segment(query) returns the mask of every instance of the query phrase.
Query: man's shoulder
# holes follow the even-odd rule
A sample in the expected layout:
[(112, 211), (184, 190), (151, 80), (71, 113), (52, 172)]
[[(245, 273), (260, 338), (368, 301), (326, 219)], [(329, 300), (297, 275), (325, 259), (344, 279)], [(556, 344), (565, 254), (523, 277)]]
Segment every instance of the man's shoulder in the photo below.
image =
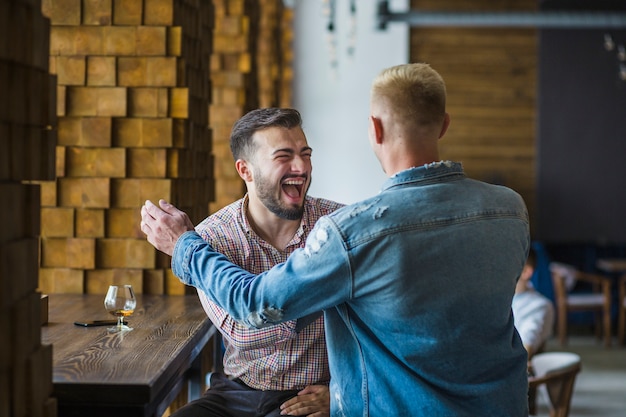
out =
[(208, 230), (222, 228), (233, 228), (237, 223), (241, 217), (242, 200), (240, 199), (220, 209), (203, 220), (196, 226), (196, 232), (201, 233)]

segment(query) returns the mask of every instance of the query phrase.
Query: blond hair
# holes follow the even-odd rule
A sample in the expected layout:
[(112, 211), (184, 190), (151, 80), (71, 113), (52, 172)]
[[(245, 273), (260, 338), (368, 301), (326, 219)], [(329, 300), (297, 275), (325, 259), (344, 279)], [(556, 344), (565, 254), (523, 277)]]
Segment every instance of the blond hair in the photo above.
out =
[(446, 90), (443, 78), (426, 63), (410, 63), (391, 67), (384, 70), (374, 79), (371, 89), (371, 100), (383, 103), (394, 116), (397, 121), (407, 126), (427, 126), (440, 125), (445, 118)]

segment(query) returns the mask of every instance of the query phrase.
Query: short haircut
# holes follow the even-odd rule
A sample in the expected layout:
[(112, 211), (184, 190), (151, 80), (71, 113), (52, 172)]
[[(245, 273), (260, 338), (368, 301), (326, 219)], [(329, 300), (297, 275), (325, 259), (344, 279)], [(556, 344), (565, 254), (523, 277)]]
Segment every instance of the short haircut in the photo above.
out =
[(446, 110), (446, 89), (444, 80), (430, 65), (423, 63), (414, 63), (394, 66), (384, 70), (374, 79), (371, 90), (371, 99), (383, 101), (400, 123), (409, 126), (430, 126), (439, 125), (444, 121)]
[(256, 131), (272, 127), (280, 127), (288, 129), (298, 127), (302, 128), (302, 121), (300, 113), (297, 110), (289, 108), (263, 108), (250, 111), (238, 120), (233, 126), (230, 138), (230, 147), (234, 160), (242, 159), (249, 160), (253, 155), (255, 148), (252, 137)]

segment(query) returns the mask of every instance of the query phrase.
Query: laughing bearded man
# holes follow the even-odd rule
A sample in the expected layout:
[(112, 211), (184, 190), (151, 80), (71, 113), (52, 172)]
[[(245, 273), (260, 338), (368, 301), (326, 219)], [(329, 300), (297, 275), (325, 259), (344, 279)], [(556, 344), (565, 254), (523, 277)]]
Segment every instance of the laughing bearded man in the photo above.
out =
[[(304, 246), (308, 234), (320, 217), (343, 206), (328, 200), (306, 196), (311, 180), (311, 149), (303, 132), (301, 115), (294, 109), (266, 108), (251, 111), (234, 124), (231, 135), (230, 144), (237, 172), (246, 184), (247, 194), (241, 199), (227, 206), (205, 219), (196, 227), (196, 231), (213, 247), (225, 254), (234, 263), (255, 273), (260, 273), (285, 260), (296, 249)], [(221, 333), (225, 345), (224, 374), (212, 373), (209, 390), (200, 398), (179, 409), (172, 417), (222, 417), (298, 415), (321, 417), (329, 415), (330, 400), (328, 386), (330, 377), (324, 333), (324, 323), (321, 313), (263, 329), (250, 329), (238, 323), (219, 306), (210, 301), (202, 290), (197, 291), (206, 313)]]

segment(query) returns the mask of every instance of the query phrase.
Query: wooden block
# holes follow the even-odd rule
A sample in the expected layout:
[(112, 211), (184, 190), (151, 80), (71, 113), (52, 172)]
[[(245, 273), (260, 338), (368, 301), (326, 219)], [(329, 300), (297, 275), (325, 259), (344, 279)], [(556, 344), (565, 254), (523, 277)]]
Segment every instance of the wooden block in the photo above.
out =
[(113, 25), (142, 25), (143, 16), (142, 12), (143, 6), (142, 0), (113, 0)]
[(100, 294), (105, 295), (110, 285), (132, 285), (134, 292), (138, 294), (143, 292), (143, 275), (141, 269), (126, 269), (98, 269), (86, 271), (86, 293), (91, 294)]
[(228, 16), (225, 16), (215, 21), (215, 32), (223, 36), (227, 36), (231, 37), (243, 34), (246, 27), (244, 23), (244, 17), (240, 15), (232, 15)]
[(86, 238), (105, 237), (105, 222), (104, 209), (82, 209), (76, 209), (75, 218), (76, 219), (75, 228), (76, 237), (84, 237)]
[(41, 314), (40, 315), (40, 319), (41, 325), (47, 324), (49, 315), (48, 313), (49, 311), (49, 296), (46, 294), (40, 294), (41, 298), (40, 310)]
[(41, 207), (41, 237), (74, 237), (74, 208), (58, 207)]
[(48, 206), (48, 207), (57, 205), (57, 181), (44, 181), (37, 184), (40, 186), (40, 196), (41, 206), (44, 207)]
[(56, 149), (56, 162), (55, 166), (56, 170), (56, 176), (59, 177), (64, 177), (65, 175), (65, 147), (63, 146), (57, 146)]
[[(229, 121), (228, 124), (232, 125), (238, 118), (242, 116), (243, 112), (243, 108), (239, 106), (217, 106), (209, 105), (209, 120), (218, 121)], [(228, 139), (229, 134), (224, 137)]]
[(60, 117), (58, 124), (58, 144), (65, 146), (100, 147), (107, 147), (111, 145), (111, 119), (103, 117)]
[(151, 269), (155, 267), (155, 250), (153, 246), (144, 239), (122, 239), (106, 238), (104, 239), (99, 239), (96, 247), (97, 253), (97, 262), (98, 268), (147, 268)]
[(171, 118), (148, 118), (144, 119), (136, 118), (117, 118), (113, 120), (113, 145), (120, 147), (162, 147), (164, 148), (171, 147), (173, 143), (172, 126), (173, 122)]
[(157, 119), (144, 119), (142, 125), (141, 144), (145, 147), (171, 147), (173, 144), (173, 122), (171, 118), (159, 118)]
[(140, 56), (162, 56), (166, 54), (167, 48), (167, 36), (166, 38), (167, 31), (165, 26), (140, 26), (136, 28), (136, 54)]
[(87, 80), (86, 84), (89, 86), (116, 86), (116, 59), (112, 56), (89, 56), (87, 59)]
[(107, 26), (111, 24), (112, 20), (112, 0), (91, 0), (87, 1), (83, 1), (82, 18), (82, 25), (98, 25)]
[(47, 400), (52, 394), (53, 389), (52, 378), (52, 366), (53, 360), (52, 349), (52, 345), (40, 345), (35, 347), (27, 362), (26, 371), (28, 375), (28, 385), (31, 390), (29, 397), (31, 401), (30, 410), (31, 416), (36, 417), (43, 417), (43, 410), (40, 409)]
[(231, 70), (229, 71), (225, 71), (215, 72), (211, 74), (211, 80), (214, 86), (221, 87), (244, 88), (246, 83), (245, 80), (245, 74), (238, 71)]
[(55, 0), (49, 2), (45, 12), (47, 17), (50, 19), (52, 25), (73, 26), (80, 25), (81, 21), (81, 0)]
[[(10, 151), (11, 143), (9, 140), (5, 139), (10, 137), (10, 126), (8, 123), (0, 121), (0, 142), (0, 179), (11, 179), (11, 149)], [(7, 113), (0, 110), (0, 114), (5, 114)]]
[(107, 27), (95, 26), (80, 26), (75, 28), (75, 33), (73, 33), (74, 39), (74, 45), (75, 54), (84, 56), (97, 55), (104, 55), (104, 33), (103, 29)]
[(38, 236), (40, 232), (39, 197), (39, 188), (38, 184), (23, 184), (11, 182), (0, 182), (0, 198), (3, 202), (0, 206), (0, 218), (9, 219), (0, 229), (0, 243), (16, 240), (28, 237), (34, 237)]
[(138, 54), (136, 46), (137, 27), (133, 26), (102, 26), (103, 36), (103, 55), (110, 56), (129, 56)]
[(35, 291), (38, 284), (37, 263), (39, 243), (37, 238), (24, 238), (0, 243), (0, 309), (3, 309), (10, 305), (16, 300), (20, 299)]
[(128, 148), (127, 177), (132, 178), (166, 178), (167, 162), (167, 153), (166, 149), (160, 148)]
[(66, 176), (71, 177), (125, 177), (126, 173), (126, 152), (124, 148), (97, 148), (67, 147), (67, 153)]
[(39, 291), (49, 294), (60, 293), (75, 293), (80, 294), (84, 292), (84, 271), (81, 269), (72, 269), (64, 267), (59, 268), (41, 268), (39, 271)]
[(97, 115), (107, 117), (126, 117), (127, 108), (126, 89), (121, 87), (99, 87), (98, 92)]
[(79, 56), (60, 56), (56, 58), (56, 68), (57, 80), (60, 85), (84, 85), (85, 83), (86, 66), (85, 61), (85, 57)]
[(153, 88), (128, 88), (128, 116), (133, 117), (158, 117), (159, 109), (159, 98), (160, 96), (159, 91), (165, 89)]
[(174, 13), (174, 2), (171, 0), (144, 0), (144, 10), (145, 12), (143, 22), (144, 25), (155, 26), (169, 26), (173, 25)]
[(112, 127), (112, 142), (113, 146), (124, 147), (137, 147), (142, 146), (142, 141), (143, 119), (135, 118), (117, 118), (113, 120)]
[(167, 88), (158, 88), (157, 111), (157, 118), (164, 118), (168, 117), (169, 111), (169, 99), (168, 97), (169, 93)]
[[(12, 399), (11, 396), (12, 392), (11, 388), (11, 373), (9, 367), (5, 368), (0, 368), (0, 387), (3, 387), (0, 390), (0, 415), (4, 416), (8, 416), (12, 415), (11, 404)], [(2, 311), (2, 317), (6, 314)], [(4, 322), (0, 320), (0, 324), (4, 324)], [(11, 344), (3, 343), (3, 344), (8, 346)], [(8, 328), (3, 326), (2, 329)], [(8, 318), (8, 313), (6, 315)], [(0, 360), (2, 359), (0, 356)]]
[(213, 49), (215, 53), (228, 54), (234, 54), (243, 53), (250, 50), (250, 46), (247, 35), (229, 36), (225, 36), (218, 34), (213, 37)]
[(164, 294), (165, 290), (164, 279), (164, 271), (161, 269), (149, 269), (147, 270), (143, 270), (143, 290), (144, 294), (151, 294), (160, 295)]
[(98, 116), (98, 106), (99, 92), (97, 87), (74, 87), (67, 87), (66, 96), (66, 109), (65, 114), (69, 116)]
[(170, 112), (169, 116), (175, 118), (188, 118), (189, 114), (189, 92), (188, 88), (171, 88), (170, 93), (169, 106)]
[(81, 117), (59, 117), (58, 131), (58, 135), (59, 145), (69, 146), (76, 145), (80, 145), (82, 141), (82, 128), (81, 121), (84, 119)]
[(57, 56), (55, 55), (67, 56), (76, 55), (73, 27), (63, 26), (52, 26), (50, 33), (50, 55)]
[(91, 269), (95, 269), (95, 240), (86, 238), (42, 238), (41, 245), (41, 266), (45, 268), (62, 268)]
[(56, 114), (59, 116), (65, 116), (66, 114), (66, 102), (67, 96), (66, 98), (67, 87), (63, 86), (57, 86), (56, 91)]
[(119, 57), (117, 65), (117, 81), (119, 86), (137, 87), (140, 86), (158, 86), (147, 83), (147, 58), (143, 57)]
[(151, 86), (173, 87), (176, 86), (177, 78), (177, 62), (175, 57), (148, 57), (146, 60), (146, 85)]
[(180, 173), (184, 166), (186, 162), (186, 157), (187, 153), (185, 149), (167, 149), (167, 178), (178, 178), (181, 176)]
[(190, 148), (192, 145), (191, 136), (189, 133), (190, 121), (183, 119), (173, 119), (172, 122), (173, 146), (171, 147), (178, 148)]
[(130, 238), (141, 239), (145, 238), (145, 234), (140, 229), (141, 214), (140, 212), (141, 208), (139, 206), (136, 208), (112, 208), (106, 211), (106, 238)]
[(8, 130), (9, 136), (3, 139), (10, 143), (7, 148), (9, 152), (9, 156), (8, 160), (9, 164), (7, 173), (11, 179), (17, 180), (49, 179), (54, 178), (55, 160), (54, 137), (51, 137), (48, 132), (40, 127), (21, 124), (15, 124)]
[(112, 208), (135, 208), (140, 207), (149, 199), (155, 202), (162, 198), (167, 200), (171, 200), (171, 180), (167, 179), (111, 179), (111, 186)]
[(99, 116), (103, 117), (114, 116), (122, 117), (126, 115), (126, 89), (119, 87), (69, 87), (67, 93), (67, 103), (66, 114), (69, 116)]
[(58, 200), (61, 206), (67, 207), (90, 208), (108, 208), (110, 203), (109, 178), (59, 178), (58, 183)]
[(182, 52), (182, 27), (178, 26), (168, 26), (167, 29), (167, 56), (181, 56)]
[(173, 273), (170, 269), (165, 269), (165, 290), (166, 294), (171, 295), (185, 295), (185, 285), (181, 283), (179, 279)]

